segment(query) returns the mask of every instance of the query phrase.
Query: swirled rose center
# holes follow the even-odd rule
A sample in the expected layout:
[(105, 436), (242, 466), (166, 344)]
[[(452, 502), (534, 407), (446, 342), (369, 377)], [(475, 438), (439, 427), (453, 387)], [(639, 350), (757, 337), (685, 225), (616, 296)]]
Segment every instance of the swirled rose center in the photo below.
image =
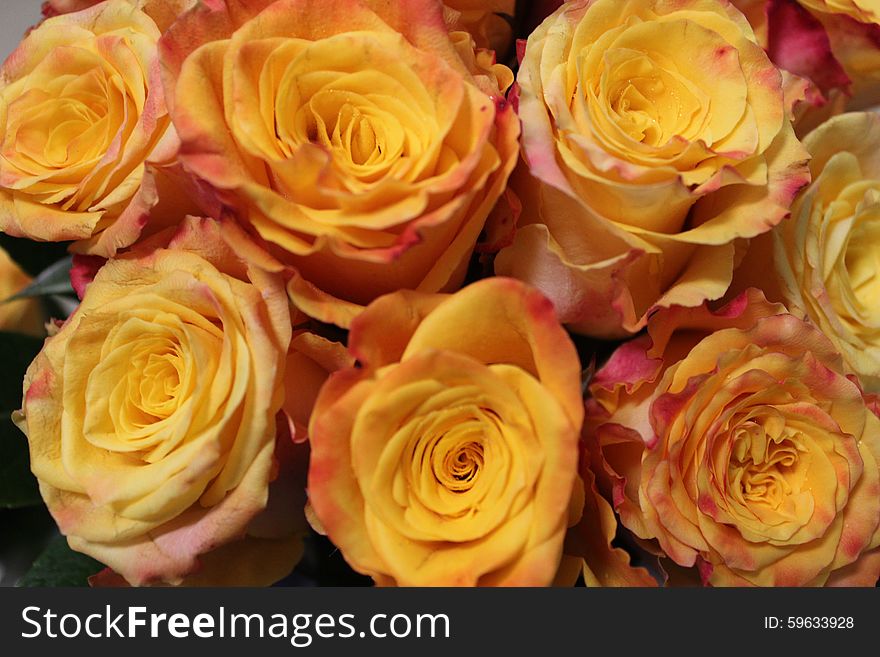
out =
[(483, 466), (484, 454), (483, 447), (478, 441), (474, 440), (452, 446), (442, 458), (442, 467), (434, 470), (435, 477), (441, 485), (454, 492), (462, 492), (471, 489)]
[[(127, 96), (125, 85), (117, 73), (95, 54), (79, 48), (58, 48), (44, 61), (45, 75), (31, 75), (38, 82), (25, 89), (10, 103), (3, 146), (4, 166), (3, 184), (15, 189), (26, 188), (47, 203), (66, 202), (65, 207), (71, 207), (81, 200), (87, 203), (92, 199), (79, 199), (72, 185), (88, 175), (102, 157), (108, 144), (120, 130), (128, 115), (135, 113)], [(57, 71), (64, 61), (72, 59), (78, 64), (73, 73)]]
[(371, 108), (355, 99), (345, 98), (345, 94), (335, 94), (329, 92), (320, 94), (311, 100), (306, 110), (312, 114), (307, 119), (309, 140), (313, 143), (326, 147), (337, 161), (352, 167), (369, 167), (393, 158), (404, 156), (407, 150), (403, 134), (398, 125), (388, 123)]
[[(534, 409), (522, 397), (522, 386), (539, 398), (544, 392), (539, 383), (518, 367), (506, 364), (483, 365), (464, 355), (425, 347), (423, 352), (404, 357), (402, 361), (379, 370), (377, 383), (358, 408), (351, 432), (352, 453), (351, 466), (361, 490), (370, 522), (411, 540), (430, 543), (466, 543), (486, 537), (530, 508), (548, 455), (542, 441), (543, 419), (535, 417)], [(554, 408), (551, 398), (545, 398), (545, 410)]]
[[(749, 85), (737, 48), (728, 40), (736, 27), (672, 15), (658, 17), (647, 13), (642, 16), (630, 16), (622, 25), (602, 30), (589, 20), (582, 20), (573, 39), (574, 56), (569, 56), (565, 82), (569, 92), (567, 109), (573, 120), (571, 127), (563, 126), (563, 139), (572, 139), (575, 151), (591, 140), (596, 140), (598, 146), (617, 157), (648, 167), (667, 166), (693, 173), (687, 184), (703, 182), (709, 174), (694, 170), (699, 164), (719, 154), (738, 160), (754, 152), (758, 142), (754, 113), (749, 106)], [(590, 10), (611, 17), (613, 3), (598, 3)]]
[[(147, 318), (134, 315), (119, 323), (106, 337), (99, 362), (89, 374), (84, 394), (86, 398), (84, 436), (94, 446), (113, 452), (130, 454), (149, 462), (157, 462), (186, 440), (187, 431), (198, 419), (191, 411), (195, 401), (194, 396), (205, 393), (205, 387), (198, 387), (200, 372), (215, 372), (217, 365), (217, 358), (222, 349), (216, 327), (206, 322), (203, 326), (182, 321), (177, 317), (163, 312)], [(212, 403), (209, 397), (201, 403)]]
[(468, 405), (462, 408), (424, 418), (415, 429), (411, 480), (417, 498), (436, 513), (456, 517), (477, 512), (483, 504), (487, 494), (491, 495), (492, 484), (500, 458), (503, 462), (503, 438), (494, 424), (497, 417), (492, 411)]
[(619, 128), (635, 141), (652, 146), (662, 146), (675, 137), (692, 137), (688, 134), (690, 121), (697, 111), (704, 96), (695, 86), (673, 68), (666, 68), (644, 53), (627, 49), (616, 49), (605, 53), (605, 69), (599, 81), (599, 95), (604, 97)]
[[(29, 159), (32, 164), (51, 169), (59, 169), (86, 159), (93, 159), (99, 155), (104, 134), (108, 127), (108, 80), (101, 69), (94, 69), (81, 76), (66, 76), (62, 79), (56, 80), (45, 89), (31, 91), (15, 103), (15, 113), (19, 115), (21, 122), (15, 132), (15, 148), (25, 162)], [(46, 130), (46, 121), (51, 118), (51, 130)]]
[(141, 371), (141, 377), (137, 387), (131, 386), (128, 391), (133, 405), (151, 422), (168, 417), (176, 408), (176, 402), (184, 372), (183, 358), (180, 352), (180, 345), (170, 340), (164, 340), (155, 345), (154, 349), (141, 354), (133, 365), (133, 369)]
[(765, 428), (756, 423), (750, 422), (738, 429), (732, 452), (729, 468), (729, 476), (733, 493), (744, 505), (763, 504), (777, 510), (794, 490), (789, 477), (798, 463), (798, 450), (791, 437), (785, 432), (768, 435)]
[[(452, 154), (439, 151), (444, 131), (444, 103), (449, 102), (453, 110), (459, 99), (430, 85), (452, 84), (452, 71), (434, 71), (437, 79), (427, 86), (422, 77), (424, 63), (408, 61), (415, 53), (397, 37), (380, 34), (351, 33), (311, 42), (289, 39), (264, 46), (272, 51), (264, 57), (259, 83), (253, 87), (252, 62), (242, 53), (232, 66), (232, 94), (245, 96), (239, 105), (244, 111), (232, 115), (231, 126), (239, 142), (253, 154), (265, 160), (273, 174), (272, 183), (283, 194), (323, 209), (339, 203), (338, 193), (364, 192), (393, 178), (395, 186), (429, 177), (451, 165)], [(303, 190), (301, 167), (287, 168), (292, 163), (321, 168), (320, 182)], [(314, 145), (326, 153), (328, 168), (314, 152)], [(316, 186), (328, 192), (328, 198), (315, 199)]]

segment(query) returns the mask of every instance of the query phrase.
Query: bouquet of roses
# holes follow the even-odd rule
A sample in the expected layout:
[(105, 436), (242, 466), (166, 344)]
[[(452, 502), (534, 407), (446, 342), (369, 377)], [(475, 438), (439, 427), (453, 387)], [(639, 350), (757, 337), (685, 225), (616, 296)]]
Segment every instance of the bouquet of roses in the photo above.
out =
[(378, 585), (738, 586), (875, 585), (880, 577), (880, 289), (880, 117), (865, 111), (880, 100), (880, 8), (868, 0), (253, 0), (49, 0), (44, 15), (3, 65), (0, 87), (0, 224), (9, 248), (71, 252), (33, 282), (5, 256), (1, 322), (6, 331), (48, 335), (26, 372), (12, 419), (24, 435), (3, 433), (4, 451), (26, 447), (41, 497), (70, 549), (90, 557), (92, 585), (269, 585), (306, 570), (317, 584), (332, 583), (320, 561), (332, 550)]

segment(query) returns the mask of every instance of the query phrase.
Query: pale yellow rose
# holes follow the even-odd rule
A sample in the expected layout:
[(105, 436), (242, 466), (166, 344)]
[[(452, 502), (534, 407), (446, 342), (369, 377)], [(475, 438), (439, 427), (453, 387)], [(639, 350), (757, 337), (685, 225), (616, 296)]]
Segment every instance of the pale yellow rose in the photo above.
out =
[(29, 438), (31, 465), (46, 504), (72, 548), (99, 559), (131, 584), (271, 584), (290, 572), (302, 553), (304, 486), (304, 452), (292, 449), (291, 432), (301, 443), (313, 401), (332, 361), (333, 345), (301, 329), (292, 336), (292, 319), (282, 277), (245, 263), (230, 250), (229, 237), (211, 220), (188, 218), (165, 247), (110, 260), (87, 287), (80, 307), (46, 344), (29, 369), (24, 382), (24, 403), (16, 422)]
[[(804, 143), (813, 156), (810, 165), (814, 180), (793, 204), (791, 220), (780, 225), (773, 233), (777, 279), (773, 283), (792, 312), (808, 318), (822, 330), (842, 353), (849, 369), (858, 375), (867, 390), (880, 392), (880, 240), (880, 117), (872, 113), (850, 113), (833, 118), (805, 137)], [(755, 259), (750, 257), (742, 267), (753, 267)]]
[(191, 207), (173, 159), (178, 144), (165, 107), (159, 72), (157, 45), (161, 32), (193, 0), (110, 0), (80, 11), (49, 18), (33, 29), (4, 63), (0, 75), (0, 230), (16, 236), (45, 241), (77, 240), (74, 250), (108, 256), (139, 238), (161, 199), (161, 216), (180, 216)]
[(531, 282), (552, 299), (562, 320), (577, 331), (600, 337), (615, 337), (639, 330), (654, 309), (676, 305), (692, 306), (723, 296), (731, 281), (739, 242), (764, 232), (783, 219), (796, 192), (807, 182), (806, 153), (793, 134), (782, 76), (763, 51), (745, 17), (728, 3), (712, 0), (578, 0), (564, 4), (530, 36), (518, 77), (524, 161), (511, 183), (524, 205), (514, 242), (497, 257), (495, 271)]

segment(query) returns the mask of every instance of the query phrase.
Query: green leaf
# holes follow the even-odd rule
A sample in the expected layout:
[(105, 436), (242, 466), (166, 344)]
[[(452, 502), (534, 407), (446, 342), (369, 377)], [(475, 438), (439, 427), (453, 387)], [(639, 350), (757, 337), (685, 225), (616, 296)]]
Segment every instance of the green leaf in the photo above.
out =
[(70, 272), (72, 264), (72, 256), (68, 256), (52, 264), (40, 273), (31, 284), (16, 294), (4, 300), (4, 303), (24, 298), (49, 296), (54, 295), (72, 294), (73, 290), (70, 280)]
[(0, 332), (0, 360), (6, 372), (0, 379), (0, 507), (11, 508), (38, 505), (41, 501), (36, 481), (30, 471), (27, 439), (11, 421), (12, 412), (20, 408), (22, 397), (22, 381), (27, 367), (41, 348), (42, 343), (40, 339), (12, 333)]
[(85, 555), (71, 550), (63, 536), (56, 536), (49, 543), (46, 549), (36, 560), (29, 571), (19, 580), (18, 585), (24, 587), (48, 587), (71, 586), (83, 587), (88, 586), (88, 577), (101, 571), (104, 567), (101, 563)]

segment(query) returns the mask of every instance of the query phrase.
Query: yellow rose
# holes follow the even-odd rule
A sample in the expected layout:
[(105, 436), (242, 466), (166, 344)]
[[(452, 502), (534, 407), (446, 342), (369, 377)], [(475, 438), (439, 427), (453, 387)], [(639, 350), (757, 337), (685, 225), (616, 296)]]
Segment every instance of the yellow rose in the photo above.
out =
[[(858, 375), (867, 390), (880, 392), (880, 281), (877, 274), (880, 261), (880, 117), (872, 113), (850, 113), (833, 118), (808, 135), (803, 142), (813, 157), (810, 164), (814, 182), (797, 198), (792, 208), (792, 218), (779, 226), (773, 234), (778, 289), (784, 302), (793, 313), (809, 318), (829, 337), (842, 354), (849, 369)], [(742, 267), (754, 266), (754, 258), (749, 258)]]
[(164, 216), (178, 216), (190, 203), (182, 194), (173, 159), (178, 144), (165, 107), (159, 73), (157, 43), (163, 29), (191, 0), (110, 0), (85, 10), (49, 18), (33, 29), (4, 64), (0, 76), (0, 230), (16, 236), (45, 241), (77, 240), (74, 250), (108, 256), (133, 243), (141, 234), (161, 196)]
[(304, 474), (302, 449), (294, 452), (287, 426), (303, 425), (322, 381), (320, 363), (329, 364), (332, 345), (301, 331), (291, 339), (291, 316), (282, 278), (245, 264), (233, 254), (217, 224), (205, 219), (187, 219), (167, 246), (148, 253), (138, 252), (107, 262), (87, 288), (80, 307), (54, 337), (49, 338), (25, 376), (23, 408), (16, 422), (28, 436), (32, 467), (45, 502), (71, 547), (103, 562), (132, 584), (269, 584), (288, 574), (300, 556), (304, 516), (296, 507), (298, 469)]
[(697, 570), (704, 583), (716, 586), (874, 586), (880, 576), (880, 420), (869, 409), (858, 385), (845, 375), (842, 360), (828, 339), (813, 325), (784, 312), (783, 306), (769, 304), (758, 290), (749, 290), (720, 311), (678, 308), (658, 311), (648, 322), (648, 334), (621, 346), (593, 380), (585, 425), (604, 493), (612, 499), (624, 525), (642, 539), (655, 539), (666, 556), (679, 567)]
[(518, 76), (520, 113), (523, 124), (524, 165), (514, 176), (512, 187), (523, 199), (523, 212), (513, 244), (498, 255), (495, 271), (536, 284), (554, 303), (562, 321), (575, 330), (599, 337), (616, 337), (640, 330), (653, 310), (674, 305), (693, 306), (722, 296), (730, 284), (739, 242), (765, 232), (785, 217), (794, 194), (808, 181), (807, 155), (794, 136), (783, 91), (783, 77), (763, 52), (745, 18), (728, 3), (715, 0), (580, 0), (564, 4), (530, 36)]
[(510, 72), (468, 45), (467, 54), (447, 32), (440, 0), (414, 0), (392, 3), (375, 0), (225, 0), (196, 6), (173, 26), (161, 42), (169, 106), (182, 142), (181, 160), (251, 227), (278, 259), (298, 270), (288, 289), (297, 306), (317, 319), (345, 326), (375, 297), (403, 288), (435, 293), (460, 287), (476, 242), (489, 213), (502, 193), (518, 152), (519, 121), (501, 94), (512, 79)]
[(310, 426), (311, 456), (308, 485), (310, 503), (321, 525), (354, 570), (371, 575), (379, 585), (549, 585), (555, 578), (567, 525), (578, 518), (583, 501), (577, 481), (578, 435), (583, 413), (577, 352), (544, 297), (514, 280), (493, 277), (474, 284), (453, 295), (422, 295), (403, 291), (378, 299), (353, 322), (348, 348), (361, 366), (333, 374), (319, 394)]
[(44, 314), (39, 300), (34, 298), (24, 299), (3, 303), (5, 299), (12, 297), (30, 284), (32, 280), (11, 258), (4, 249), (0, 246), (0, 331), (6, 331), (22, 333), (38, 336), (42, 336), (45, 332), (43, 325)]

